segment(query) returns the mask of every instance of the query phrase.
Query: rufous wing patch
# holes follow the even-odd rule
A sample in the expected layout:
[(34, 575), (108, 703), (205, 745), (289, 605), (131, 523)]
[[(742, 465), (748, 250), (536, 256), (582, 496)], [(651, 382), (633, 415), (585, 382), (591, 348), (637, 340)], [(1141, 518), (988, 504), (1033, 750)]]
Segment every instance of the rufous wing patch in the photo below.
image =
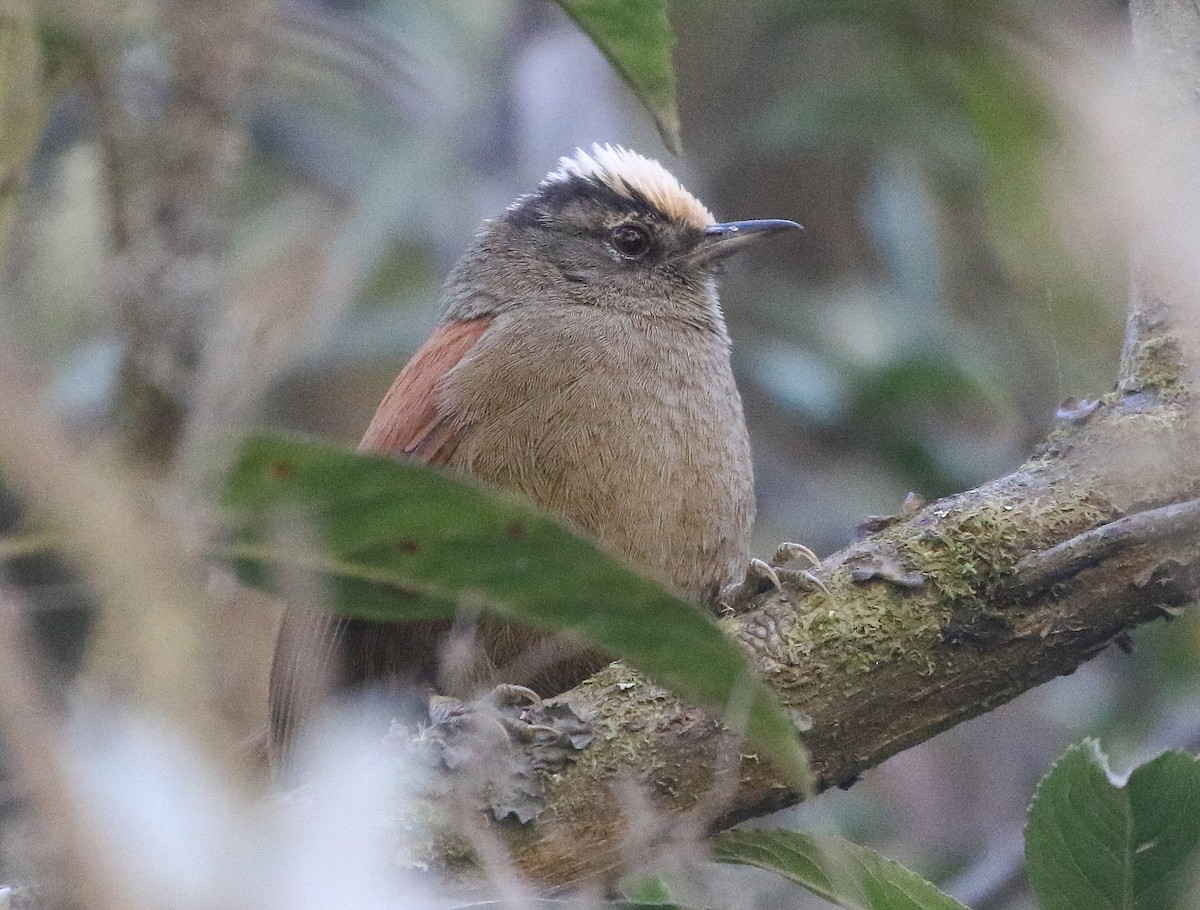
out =
[(403, 369), (381, 402), (359, 445), (359, 451), (396, 456), (405, 455), (430, 464), (444, 464), (454, 450), (453, 428), (445, 422), (448, 415), (440, 410), (438, 398), (441, 382), (449, 371), (456, 366), (490, 326), (491, 316), (450, 322), (439, 326)]

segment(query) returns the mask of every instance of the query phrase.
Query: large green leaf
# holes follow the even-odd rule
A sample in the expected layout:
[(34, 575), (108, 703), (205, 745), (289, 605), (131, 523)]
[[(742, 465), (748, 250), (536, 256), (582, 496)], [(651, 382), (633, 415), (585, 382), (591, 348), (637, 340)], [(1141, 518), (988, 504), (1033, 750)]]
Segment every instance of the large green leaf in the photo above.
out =
[(671, 50), (675, 39), (668, 19), (666, 0), (555, 0), (592, 40), (630, 87), (652, 116), (667, 148), (678, 154), (681, 148), (675, 77), (671, 59)]
[(807, 755), (786, 712), (739, 650), (701, 610), (675, 597), (516, 496), (494, 492), (412, 462), (362, 455), (327, 445), (262, 434), (249, 440), (226, 489), (225, 502), (235, 531), (217, 553), (232, 562), (244, 582), (275, 590), (290, 576), (308, 575), (328, 598), (328, 606), (346, 615), (391, 620), (453, 616), (461, 610), (484, 610), (511, 620), (571, 634), (626, 660), (685, 697), (712, 708), (737, 707), (735, 721), (798, 790), (810, 786)]
[(1069, 748), (1040, 783), (1029, 813), (1025, 851), (1030, 883), (1044, 910), (1182, 910), (1189, 887), (1197, 886), (1200, 873), (1200, 763), (1182, 752), (1168, 752), (1134, 770), (1125, 783), (1115, 780), (1095, 740)]
[(715, 836), (712, 840), (714, 858), (720, 862), (753, 866), (777, 873), (841, 907), (857, 910), (966, 910), (963, 905), (914, 872), (872, 850), (833, 836), (813, 835), (778, 829), (733, 831)]

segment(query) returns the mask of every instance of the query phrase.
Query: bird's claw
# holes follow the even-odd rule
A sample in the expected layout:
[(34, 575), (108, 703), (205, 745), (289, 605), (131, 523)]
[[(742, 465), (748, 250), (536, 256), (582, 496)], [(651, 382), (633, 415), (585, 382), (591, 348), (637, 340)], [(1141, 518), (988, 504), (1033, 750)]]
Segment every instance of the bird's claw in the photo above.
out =
[(828, 596), (830, 592), (819, 578), (808, 570), (785, 570), (781, 567), (798, 558), (806, 559), (814, 568), (820, 565), (820, 558), (807, 546), (791, 542), (782, 542), (771, 559), (771, 565), (776, 568), (778, 577), (789, 581), (797, 586), (810, 591), (820, 591)]
[(523, 685), (501, 683), (497, 685), (483, 698), (490, 704), (497, 708), (514, 707), (528, 705), (537, 710), (542, 710), (544, 706), (541, 696), (533, 690)]
[(769, 564), (776, 568), (783, 567), (788, 563), (802, 557), (808, 561), (812, 566), (818, 566), (820, 561), (815, 552), (805, 545), (785, 541), (778, 546)]
[(783, 634), (777, 618), (764, 611), (760, 611), (754, 615), (752, 620), (744, 623), (741, 629), (742, 636), (749, 646), (756, 651), (765, 655), (775, 657), (783, 652)]
[(757, 558), (751, 558), (748, 563), (745, 577), (743, 584), (754, 584), (759, 591), (764, 590), (769, 587), (782, 592), (782, 584), (775, 565), (767, 563)]
[(478, 733), (485, 733), (489, 730), (501, 738), (517, 743), (531, 743), (544, 736), (558, 737), (558, 732), (548, 725), (530, 721), (529, 717), (545, 711), (543, 699), (533, 689), (513, 684), (498, 684), (486, 694), (474, 700), (466, 701), (448, 696), (434, 695), (429, 698), (429, 716), (435, 731), (474, 729)]
[(735, 582), (723, 588), (718, 596), (718, 604), (723, 611), (735, 613), (746, 612), (760, 594), (772, 589), (782, 592), (783, 588), (777, 569), (771, 565), (757, 558), (751, 558), (748, 562), (744, 578), (741, 582)]
[(783, 591), (785, 581), (806, 590), (822, 592), (829, 595), (828, 589), (812, 572), (805, 570), (790, 570), (783, 568), (787, 563), (799, 558), (804, 558), (814, 566), (819, 565), (820, 560), (809, 547), (796, 543), (784, 542), (777, 549), (769, 563), (757, 558), (749, 560), (743, 581), (731, 584), (722, 589), (718, 597), (718, 604), (724, 612), (741, 613), (747, 611), (758, 596), (768, 590)]

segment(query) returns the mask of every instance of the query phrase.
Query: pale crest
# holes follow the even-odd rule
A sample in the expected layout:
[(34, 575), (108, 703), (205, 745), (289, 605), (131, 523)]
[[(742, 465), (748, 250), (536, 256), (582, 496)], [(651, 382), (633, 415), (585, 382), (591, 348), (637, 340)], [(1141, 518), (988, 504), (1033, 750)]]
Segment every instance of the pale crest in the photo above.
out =
[(579, 148), (574, 156), (560, 158), (558, 169), (548, 174), (543, 183), (564, 182), (576, 177), (600, 181), (621, 196), (632, 198), (634, 194), (640, 195), (668, 217), (704, 228), (716, 222), (712, 213), (657, 161), (622, 147), (596, 143), (587, 152)]

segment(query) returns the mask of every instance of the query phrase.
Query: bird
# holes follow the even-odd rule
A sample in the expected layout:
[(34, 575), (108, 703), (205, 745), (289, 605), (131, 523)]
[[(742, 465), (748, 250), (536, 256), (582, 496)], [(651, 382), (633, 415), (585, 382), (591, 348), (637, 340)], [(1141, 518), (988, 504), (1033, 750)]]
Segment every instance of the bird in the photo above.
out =
[[(476, 478), (487, 485), (517, 492), (684, 597), (710, 607), (746, 577), (756, 505), (751, 450), (740, 396), (730, 364), (731, 341), (718, 298), (717, 279), (727, 258), (759, 238), (800, 228), (786, 219), (721, 222), (658, 161), (620, 146), (597, 144), (560, 159), (533, 192), (518, 197), (499, 217), (486, 221), (444, 281), (439, 322), (383, 398), (360, 443), (360, 452), (412, 459)], [(567, 690), (609, 662), (607, 656), (552, 635), (484, 618), (463, 635), (444, 620), (382, 622), (344, 618), (293, 605), (283, 612), (271, 671), (268, 753), (279, 764), (312, 714), (333, 699), (362, 692), (425, 693), (467, 698), (493, 685), (514, 684), (546, 697)]]

